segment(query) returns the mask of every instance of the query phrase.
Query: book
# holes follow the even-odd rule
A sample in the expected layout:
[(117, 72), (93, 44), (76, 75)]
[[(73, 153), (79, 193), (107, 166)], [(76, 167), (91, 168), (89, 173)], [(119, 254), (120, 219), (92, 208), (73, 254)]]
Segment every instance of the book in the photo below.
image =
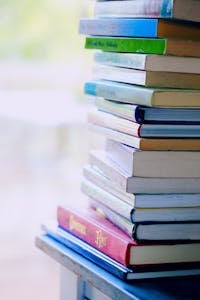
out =
[(183, 56), (196, 57), (200, 57), (200, 42), (195, 40), (168, 39), (143, 38), (118, 37), (100, 36), (86, 36), (85, 41), (85, 49), (97, 49), (105, 51), (119, 52), (126, 53), (136, 53), (157, 54), (168, 55)]
[(84, 85), (84, 93), (89, 95), (101, 97), (108, 99), (113, 100), (120, 102), (132, 104), (137, 104), (150, 107), (162, 107), (166, 108), (173, 107), (173, 108), (180, 107), (184, 107), (188, 108), (195, 107), (200, 107), (200, 90), (178, 89), (169, 88), (171, 89), (163, 88), (147, 88), (140, 86), (129, 84), (105, 80), (93, 80), (91, 81), (87, 81)]
[(90, 198), (89, 202), (98, 203), (98, 205), (103, 205), (114, 211), (121, 216), (133, 223), (143, 223), (176, 222), (200, 222), (200, 207), (165, 207), (159, 208), (161, 207), (153, 208), (138, 208), (128, 203), (113, 195), (101, 188), (91, 182), (84, 180), (82, 183), (82, 192)]
[(111, 140), (106, 140), (106, 148), (105, 146), (106, 155), (112, 160), (123, 170), (130, 176), (147, 177), (165, 177), (177, 178), (175, 177), (184, 178), (194, 177), (200, 178), (200, 151), (142, 151), (115, 141)]
[(191, 243), (179, 244), (168, 243), (164, 244), (143, 244), (135, 241), (126, 235), (123, 231), (119, 229), (111, 222), (101, 215), (96, 213), (96, 211), (89, 208), (75, 208), (63, 205), (59, 205), (57, 211), (58, 225), (69, 232), (100, 251), (122, 264), (129, 267), (156, 265), (171, 263), (180, 263), (187, 262), (185, 263), (199, 262), (200, 244)]
[(150, 71), (168, 72), (185, 73), (191, 73), (200, 74), (200, 62), (199, 58), (189, 57), (183, 57), (160, 55), (133, 53), (123, 53), (113, 52), (99, 51), (95, 51), (94, 56), (94, 61), (97, 63), (128, 68)]
[(187, 241), (195, 242), (199, 241), (200, 237), (200, 222), (185, 222), (175, 223), (171, 222), (163, 223), (137, 223), (135, 224), (118, 214), (113, 210), (110, 209), (101, 203), (90, 202), (91, 207), (92, 207), (100, 212), (111, 222), (126, 234), (132, 239), (141, 243), (157, 242), (164, 243), (168, 241), (174, 242)]
[(128, 193), (149, 194), (169, 194), (173, 193), (182, 194), (196, 194), (200, 193), (200, 178), (159, 178), (128, 176), (125, 171), (119, 168), (119, 166), (114, 162), (108, 158), (104, 150), (94, 150), (90, 151), (89, 158), (89, 163), (92, 167), (96, 168), (112, 181), (117, 186), (122, 190)]
[(154, 87), (175, 88), (196, 89), (200, 89), (200, 74), (186, 73), (182, 73), (159, 71), (150, 71), (133, 69), (114, 66), (105, 65), (101, 64), (95, 64), (93, 67), (93, 76), (95, 80), (103, 79), (104, 80), (118, 81), (119, 82), (139, 85), (147, 87)]
[(132, 136), (142, 138), (158, 138), (162, 139), (171, 138), (195, 138), (200, 139), (200, 124), (159, 124), (155, 123), (147, 124), (142, 124), (131, 121), (106, 112), (95, 109), (93, 109), (88, 112), (88, 122), (95, 125), (104, 127)]
[(120, 102), (112, 100), (105, 99), (101, 97), (94, 97), (93, 101), (97, 109), (120, 117), (141, 124), (146, 123), (146, 124), (150, 123), (163, 124), (163, 123), (168, 124), (200, 124), (200, 108), (169, 108), (147, 107), (139, 105)]
[(89, 17), (91, 18), (81, 18), (79, 21), (79, 33), (85, 35), (108, 36), (131, 37), (161, 38), (184, 39), (196, 40), (200, 40), (200, 26), (198, 22), (184, 22), (165, 19), (145, 18), (115, 18), (111, 17), (107, 18)]
[[(115, 276), (115, 281), (117, 277), (118, 278), (124, 281), (130, 282), (133, 280), (149, 278), (178, 277), (176, 276), (188, 276), (199, 275), (200, 273), (199, 267), (195, 264), (181, 264), (170, 267), (165, 269), (161, 268), (154, 269), (150, 268), (142, 270), (128, 268), (117, 262), (106, 255), (87, 244), (82, 241), (69, 233), (59, 228), (58, 229), (48, 224), (44, 224), (42, 229), (47, 233), (42, 234), (35, 239), (35, 243), (39, 248), (43, 249), (45, 248), (48, 254), (47, 248), (51, 253), (59, 252), (63, 258), (68, 255), (76, 261), (77, 261), (77, 253), (79, 256), (78, 261), (82, 263), (87, 263), (90, 262), (102, 269)], [(48, 248), (46, 247), (48, 244)], [(83, 258), (85, 261), (83, 262)]]
[(128, 193), (119, 188), (116, 184), (96, 168), (94, 168), (89, 165), (85, 165), (83, 168), (83, 175), (86, 180), (90, 182), (103, 189), (109, 193), (134, 207), (139, 208), (147, 208), (170, 207), (196, 207), (200, 206), (200, 194), (178, 194), (174, 193), (170, 194), (138, 194)]
[(200, 9), (200, 5), (199, 1), (193, 0), (188, 1), (186, 0), (173, 0), (175, 1), (167, 0), (126, 0), (124, 1), (105, 1), (101, 2), (97, 1), (95, 2), (94, 11), (94, 15), (100, 17), (110, 16), (115, 17), (125, 17), (144, 18), (142, 17), (149, 18), (168, 18), (200, 22), (200, 18), (199, 13)]
[(134, 136), (115, 130), (101, 126), (95, 125), (91, 123), (89, 123), (88, 127), (92, 132), (103, 135), (105, 139), (106, 138), (114, 140), (135, 148), (137, 149), (144, 150), (159, 150), (192, 151), (199, 151), (200, 149), (200, 139), (196, 138), (192, 139), (193, 138), (143, 138)]

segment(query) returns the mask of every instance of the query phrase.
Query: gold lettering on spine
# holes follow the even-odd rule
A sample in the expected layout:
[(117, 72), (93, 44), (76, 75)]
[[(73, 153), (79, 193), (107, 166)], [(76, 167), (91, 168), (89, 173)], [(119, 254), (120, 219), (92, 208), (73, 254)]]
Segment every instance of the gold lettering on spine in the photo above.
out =
[(80, 233), (84, 235), (86, 235), (86, 226), (75, 219), (74, 215), (70, 215), (69, 222), (69, 228), (70, 230), (74, 230), (74, 229)]
[(96, 238), (95, 243), (97, 244), (98, 248), (101, 248), (107, 245), (106, 244), (107, 237), (103, 236), (102, 231), (100, 230), (96, 230)]

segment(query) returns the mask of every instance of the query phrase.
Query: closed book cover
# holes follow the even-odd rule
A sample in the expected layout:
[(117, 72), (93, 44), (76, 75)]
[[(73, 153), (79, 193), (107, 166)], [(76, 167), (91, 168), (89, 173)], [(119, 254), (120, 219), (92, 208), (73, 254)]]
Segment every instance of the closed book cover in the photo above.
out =
[(100, 64), (95, 64), (93, 67), (93, 75), (94, 79), (99, 80), (99, 79), (115, 81), (131, 84), (141, 85), (147, 87), (179, 88), (190, 89), (200, 89), (200, 74), (188, 73), (182, 73), (159, 71), (151, 71), (139, 70), (135, 69), (112, 66)]
[(196, 57), (200, 57), (200, 42), (195, 40), (170, 39), (166, 39), (160, 38), (161, 39), (149, 38), (139, 38), (121, 37), (99, 36), (86, 36), (85, 41), (85, 49), (97, 49), (105, 51), (119, 52), (126, 53), (138, 53), (155, 54), (170, 55), (183, 56)]
[(131, 176), (131, 177), (114, 162), (107, 157), (105, 151), (101, 150), (94, 150), (90, 152), (89, 161), (91, 166), (98, 169), (107, 177), (111, 180), (122, 190), (129, 193), (148, 194), (169, 194), (173, 193), (182, 194), (189, 194), (191, 193), (196, 194), (200, 193), (200, 178), (165, 178), (141, 177)]
[(175, 1), (167, 0), (126, 0), (122, 1), (96, 1), (94, 8), (94, 16), (121, 17), (132, 17), (136, 18), (140, 17), (151, 18), (172, 18), (191, 21), (200, 22), (200, 18), (199, 13), (200, 9), (200, 5), (199, 1), (193, 0), (187, 1), (189, 0), (173, 0)]
[(92, 18), (81, 18), (79, 22), (79, 34), (102, 36), (108, 36), (131, 37), (161, 38), (184, 39), (196, 40), (200, 40), (200, 27), (199, 23), (189, 22), (185, 22), (170, 20), (163, 19), (145, 18), (103, 18), (94, 17)]
[(181, 242), (181, 241), (186, 243), (190, 241), (195, 243), (200, 240), (200, 222), (185, 222), (175, 223), (171, 222), (161, 223), (142, 223), (134, 224), (128, 220), (106, 206), (99, 202), (95, 201), (91, 198), (90, 203), (91, 207), (100, 211), (104, 214), (107, 219), (119, 228), (132, 239), (142, 243), (150, 242), (154, 242), (158, 243), (159, 242), (166, 243), (167, 241), (176, 242)]
[(105, 99), (101, 97), (94, 97), (93, 101), (98, 110), (100, 110), (120, 117), (141, 124), (180, 124), (184, 125), (185, 124), (200, 124), (200, 109), (196, 108), (167, 108), (147, 107), (139, 105), (120, 102), (112, 100)]
[(158, 124), (154, 123), (148, 124), (140, 124), (136, 122), (117, 116), (113, 114), (98, 110), (94, 108), (88, 112), (88, 122), (95, 125), (104, 127), (132, 136), (142, 138), (158, 138), (162, 139), (171, 138), (193, 138), (200, 139), (200, 124)]
[[(46, 233), (40, 235), (36, 237), (35, 242), (36, 246), (45, 252), (45, 253), (59, 261), (68, 260), (73, 263), (77, 266), (81, 266), (81, 269), (84, 268), (83, 272), (86, 271), (92, 272), (96, 272), (102, 274), (103, 271), (105, 277), (110, 281), (112, 275), (113, 284), (117, 280), (121, 279), (118, 283), (123, 285), (127, 283), (121, 281), (129, 281), (139, 279), (170, 277), (183, 276), (188, 276), (199, 275), (200, 271), (199, 267), (197, 263), (185, 264), (176, 264), (162, 267), (150, 268), (143, 268), (140, 270), (134, 268), (133, 270), (122, 265), (113, 260), (107, 256), (96, 250), (88, 245), (80, 244), (77, 238), (69, 237), (69, 234), (60, 235), (60, 229), (58, 235), (56, 231), (56, 236), (53, 230), (48, 228), (45, 228)], [(128, 287), (131, 287), (130, 283)]]
[(174, 107), (172, 108), (181, 107), (191, 108), (194, 107), (200, 107), (200, 100), (199, 102), (200, 94), (199, 90), (178, 89), (156, 88), (147, 88), (140, 86), (118, 82), (107, 80), (93, 80), (91, 81), (87, 81), (84, 85), (84, 92), (89, 95), (101, 97), (119, 102), (133, 104), (137, 104), (149, 107), (161, 107), (165, 108)]
[(114, 182), (97, 169), (93, 168), (89, 165), (85, 165), (83, 168), (83, 176), (86, 180), (103, 189), (107, 192), (129, 204), (137, 208), (156, 208), (160, 207), (164, 208), (169, 207), (200, 207), (200, 194), (178, 194), (174, 193), (170, 194), (138, 194), (128, 193), (119, 188)]
[(106, 270), (112, 274), (123, 280), (130, 280), (138, 278), (144, 278), (148, 277), (148, 269), (147, 274), (143, 272), (139, 269), (130, 269), (119, 263), (115, 260), (106, 255), (102, 252), (89, 245), (89, 244), (83, 241), (79, 238), (58, 226), (56, 222), (51, 221), (47, 221), (41, 225), (42, 230), (50, 237), (58, 241), (67, 247), (75, 251), (93, 262), (102, 268)]
[(99, 51), (95, 51), (94, 56), (94, 61), (97, 63), (128, 68), (150, 71), (170, 72), (185, 73), (191, 73), (200, 74), (200, 61), (198, 58), (190, 57), (183, 57), (159, 55), (146, 54), (132, 53), (121, 53), (113, 52)]
[(115, 141), (107, 139), (105, 148), (107, 156), (112, 160), (123, 170), (130, 176), (147, 177), (170, 177), (189, 178), (189, 177), (196, 178), (194, 177), (200, 178), (200, 151), (142, 151)]
[(99, 216), (95, 211), (88, 208), (86, 210), (78, 208), (74, 209), (62, 205), (58, 206), (57, 215), (59, 226), (68, 231), (102, 252), (107, 255), (126, 266), (140, 266), (183, 262), (199, 262), (199, 244), (187, 244), (179, 246), (179, 244), (139, 244), (134, 241), (103, 216)]

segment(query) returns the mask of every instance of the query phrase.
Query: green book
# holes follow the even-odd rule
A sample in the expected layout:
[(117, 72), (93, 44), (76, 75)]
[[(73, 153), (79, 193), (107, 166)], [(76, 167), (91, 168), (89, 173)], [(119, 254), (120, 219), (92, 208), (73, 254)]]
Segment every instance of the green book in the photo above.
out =
[(200, 57), (200, 42), (196, 41), (176, 39), (176, 40), (171, 39), (137, 38), (111, 37), (98, 36), (87, 36), (85, 42), (85, 49), (97, 49), (105, 51), (119, 52), (130, 53), (139, 53), (173, 55), (181, 56)]

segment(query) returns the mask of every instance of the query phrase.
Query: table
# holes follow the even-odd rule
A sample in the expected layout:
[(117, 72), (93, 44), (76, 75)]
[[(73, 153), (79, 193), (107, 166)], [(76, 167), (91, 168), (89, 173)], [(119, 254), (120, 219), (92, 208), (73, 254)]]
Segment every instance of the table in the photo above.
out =
[[(53, 239), (47, 235), (43, 234), (36, 237), (35, 242), (36, 246), (56, 261), (61, 264), (61, 291), (60, 300), (71, 300), (68, 295), (69, 289), (67, 286), (67, 280), (69, 279), (69, 275), (68, 271), (70, 271), (78, 276), (76, 291), (77, 289), (77, 300), (81, 300), (86, 299), (91, 300), (96, 299), (95, 292), (96, 289), (105, 295), (105, 299), (122, 300), (140, 299), (157, 300), (171, 300), (169, 299), (192, 300), (199, 299), (200, 291), (200, 276), (177, 278), (170, 278), (138, 280), (129, 283), (122, 281), (85, 258)], [(102, 299), (102, 297), (97, 299)]]

